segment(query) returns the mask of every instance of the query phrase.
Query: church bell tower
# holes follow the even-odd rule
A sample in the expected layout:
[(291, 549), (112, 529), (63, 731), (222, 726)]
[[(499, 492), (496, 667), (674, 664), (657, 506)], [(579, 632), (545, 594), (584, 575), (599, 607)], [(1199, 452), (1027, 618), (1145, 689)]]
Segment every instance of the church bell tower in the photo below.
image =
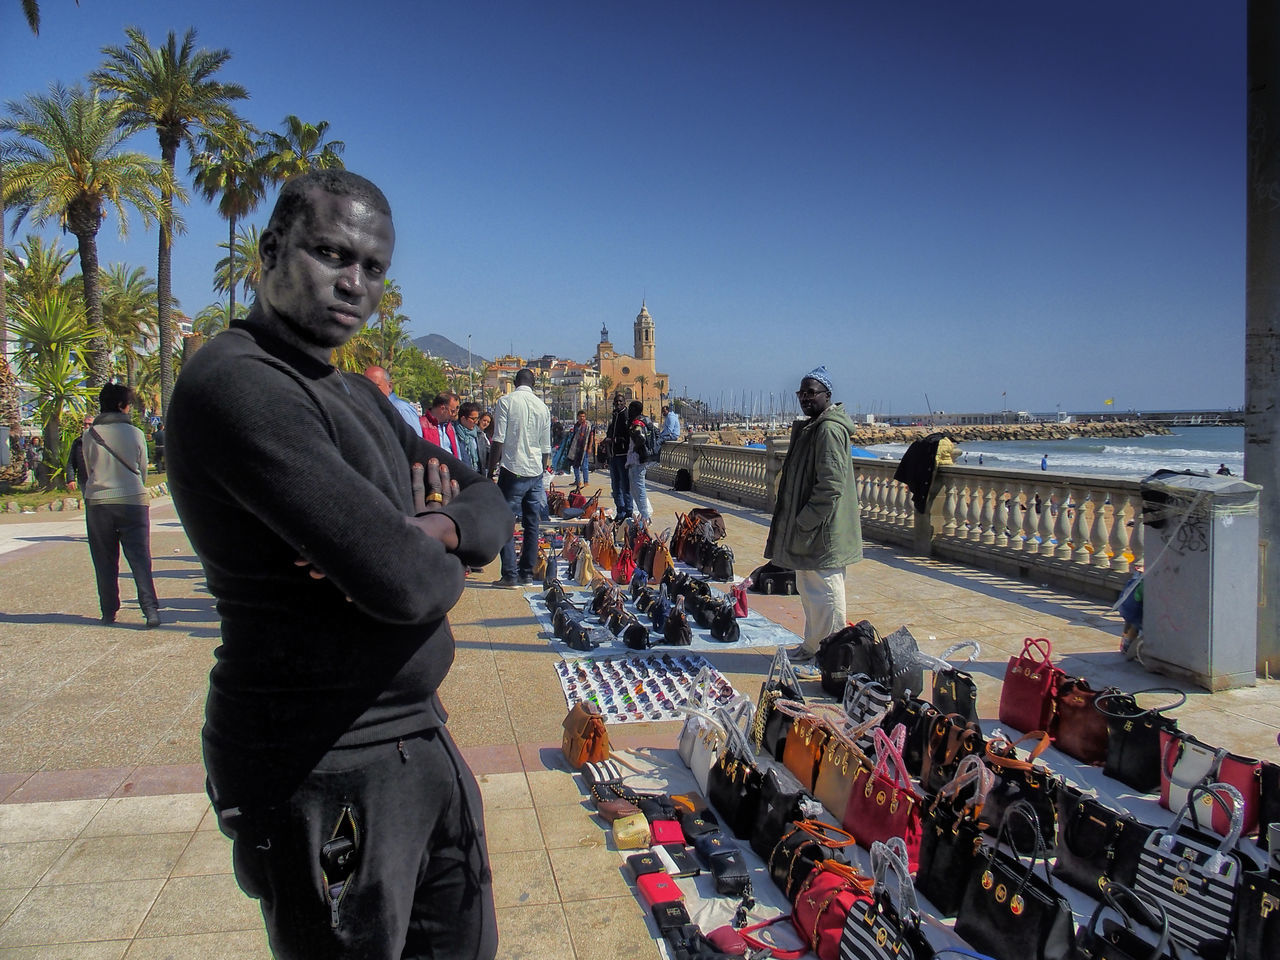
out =
[(635, 321), (634, 328), (634, 355), (637, 360), (653, 362), (655, 355), (655, 336), (654, 323), (642, 299), (642, 308)]

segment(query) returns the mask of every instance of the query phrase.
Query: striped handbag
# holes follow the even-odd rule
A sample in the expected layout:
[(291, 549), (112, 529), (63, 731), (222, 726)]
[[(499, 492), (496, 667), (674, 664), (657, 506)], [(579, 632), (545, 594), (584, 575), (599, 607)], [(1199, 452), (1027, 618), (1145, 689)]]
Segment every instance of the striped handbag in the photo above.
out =
[(842, 705), (853, 726), (862, 728), (866, 731), (854, 742), (865, 754), (870, 755), (874, 751), (873, 726), (867, 723), (876, 717), (884, 718), (894, 700), (889, 689), (865, 674), (851, 674), (847, 679), (842, 698)]
[[(1227, 784), (1215, 783), (1190, 788), (1186, 802), (1169, 828), (1153, 830), (1140, 856), (1134, 890), (1148, 900), (1155, 901), (1167, 912), (1171, 937), (1207, 960), (1226, 960), (1230, 952), (1233, 910), (1241, 886), (1243, 870), (1240, 855), (1235, 849), (1242, 825), (1243, 801), (1237, 789)], [(1220, 840), (1199, 831), (1195, 808), (1200, 797), (1207, 793), (1218, 804), (1232, 803), (1230, 831)]]
[[(875, 842), (870, 851), (874, 877), (871, 899), (855, 901), (847, 916), (839, 943), (839, 960), (932, 960), (935, 952), (921, 930), (919, 908), (910, 875), (906, 848), (900, 838), (893, 838), (887, 843)], [(897, 877), (897, 904), (891, 898), (888, 878), (891, 870)]]

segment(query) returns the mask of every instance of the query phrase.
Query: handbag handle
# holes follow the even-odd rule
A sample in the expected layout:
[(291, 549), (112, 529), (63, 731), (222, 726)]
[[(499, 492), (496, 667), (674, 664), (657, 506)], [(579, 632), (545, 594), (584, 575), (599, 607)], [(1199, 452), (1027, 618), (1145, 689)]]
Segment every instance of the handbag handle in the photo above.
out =
[(904, 838), (894, 836), (886, 842), (876, 841), (872, 843), (870, 854), (873, 869), (874, 895), (890, 900), (887, 882), (888, 871), (892, 870), (896, 875), (898, 886), (898, 900), (897, 911), (900, 919), (919, 925), (920, 913), (915, 889), (911, 879), (907, 849)]
[(762, 930), (774, 925), (792, 921), (792, 915), (788, 913), (749, 925), (738, 930), (738, 935), (754, 950), (760, 950), (767, 951), (767, 956), (780, 960), (802, 960), (810, 951), (807, 944), (797, 949), (785, 949), (755, 936), (755, 932)]
[(1135, 922), (1159, 933), (1159, 938), (1146, 960), (1161, 960), (1168, 948), (1169, 939), (1168, 916), (1162, 905), (1155, 901), (1146, 901), (1130, 888), (1114, 881), (1108, 881), (1102, 887), (1101, 891), (1104, 899), (1095, 909), (1085, 928), (1091, 936), (1096, 936), (1098, 924), (1104, 911), (1109, 908), (1119, 914), (1127, 931), (1133, 932)]
[[(1185, 704), (1187, 697), (1186, 693), (1175, 688), (1155, 687), (1136, 691), (1131, 694), (1120, 691), (1105, 691), (1094, 700), (1094, 708), (1110, 719), (1123, 720), (1137, 719), (1150, 714), (1159, 715), (1166, 711), (1175, 709)], [(1173, 703), (1163, 706), (1145, 709), (1139, 708), (1136, 701), (1137, 696), (1156, 693), (1166, 693), (1175, 695), (1178, 699)], [(1112, 699), (1131, 704), (1136, 712), (1119, 713), (1105, 708)]]
[(779, 646), (772, 661), (764, 683), (764, 688), (768, 689), (770, 683), (776, 681), (779, 686), (785, 685), (797, 694), (798, 698), (803, 702), (803, 697), (799, 696), (801, 689), (800, 682), (788, 657), (784, 646)]
[(890, 691), (881, 684), (865, 674), (851, 674), (846, 681), (845, 687), (842, 697), (842, 707), (848, 715), (852, 718), (854, 709), (860, 705), (864, 699), (868, 699), (876, 687), (888, 698), (891, 696)]
[(1027, 800), (1018, 800), (1009, 806), (1002, 818), (997, 842), (1007, 844), (1017, 858), (1021, 861), (1022, 853), (1014, 840), (1011, 828), (1011, 818), (1020, 817), (1027, 822), (1031, 829), (1034, 840), (1033, 850), (1029, 854), (1031, 859), (1017, 892), (1021, 893), (1022, 888), (1034, 872), (1037, 861), (1042, 864), (1046, 881), (1052, 886), (1048, 863), (1047, 851), (1041, 830), (1038, 816), (1033, 806)]
[[(1012, 743), (1005, 738), (994, 737), (986, 743), (985, 751), (987, 763), (998, 769), (1008, 769), (1020, 771), (1031, 771), (1035, 769), (1035, 761), (1050, 744), (1049, 734), (1043, 731), (1031, 731)], [(1018, 759), (1016, 753), (1017, 746), (1029, 739), (1036, 739), (1036, 745), (1031, 751), (1027, 760)], [(995, 750), (1001, 742), (1009, 748), (1009, 756), (1003, 755)]]
[(972, 808), (975, 816), (985, 802), (987, 795), (994, 785), (995, 775), (977, 754), (971, 754), (961, 760), (952, 779), (939, 789), (935, 802), (948, 797), (958, 798), (960, 791), (971, 784), (976, 784), (974, 796), (965, 803), (965, 809)]
[(955, 654), (967, 648), (972, 648), (972, 654), (963, 662), (972, 662), (980, 655), (981, 649), (980, 645), (977, 641), (971, 640), (961, 641), (946, 648), (938, 658), (943, 661), (950, 661)]
[(807, 818), (793, 821), (793, 825), (820, 843), (833, 849), (837, 849), (853, 845), (856, 841), (853, 834), (841, 828), (819, 820)]
[(892, 739), (879, 727), (874, 732), (874, 742), (876, 758), (874, 773), (882, 774), (895, 780), (895, 784), (910, 792), (914, 792), (910, 776), (905, 767), (900, 750), (895, 745)]
[[(1242, 795), (1233, 785), (1217, 782), (1192, 786), (1188, 791), (1187, 799), (1174, 821), (1158, 842), (1161, 849), (1170, 853), (1180, 826), (1189, 814), (1197, 827), (1199, 822), (1194, 813), (1193, 807), (1202, 794), (1206, 794), (1229, 814), (1230, 822), (1227, 834), (1222, 838), (1216, 851), (1205, 863), (1207, 869), (1217, 872), (1226, 860), (1226, 854), (1235, 847), (1242, 829), (1245, 805)], [(1231, 800), (1231, 808), (1227, 811), (1227, 805), (1221, 794)]]
[[(1050, 641), (1046, 638), (1034, 638), (1026, 637), (1024, 641), (1024, 647), (1018, 658), (1032, 660), (1038, 667), (1047, 669), (1052, 666), (1051, 662), (1052, 646)], [(1034, 656), (1042, 652), (1044, 656), (1039, 660), (1035, 660)]]

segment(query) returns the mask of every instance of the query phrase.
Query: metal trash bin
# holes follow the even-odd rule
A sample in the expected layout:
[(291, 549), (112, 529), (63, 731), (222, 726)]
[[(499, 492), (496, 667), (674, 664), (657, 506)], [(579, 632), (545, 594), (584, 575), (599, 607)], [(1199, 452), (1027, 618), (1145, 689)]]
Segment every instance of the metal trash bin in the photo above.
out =
[(1142, 480), (1145, 563), (1142, 661), (1153, 670), (1215, 691), (1256, 684), (1259, 548), (1259, 486), (1235, 477), (1201, 475), (1161, 470)]

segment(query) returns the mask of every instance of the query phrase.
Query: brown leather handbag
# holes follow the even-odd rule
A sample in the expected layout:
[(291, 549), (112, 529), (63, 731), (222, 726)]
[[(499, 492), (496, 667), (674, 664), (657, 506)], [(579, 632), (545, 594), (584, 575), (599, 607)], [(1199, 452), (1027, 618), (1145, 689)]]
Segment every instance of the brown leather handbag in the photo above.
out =
[(1057, 691), (1053, 735), (1054, 745), (1063, 752), (1087, 764), (1101, 766), (1107, 758), (1109, 737), (1106, 717), (1095, 708), (1095, 701), (1100, 695), (1120, 692), (1113, 686), (1101, 691), (1093, 689), (1084, 678), (1069, 678), (1061, 682)]
[(610, 755), (609, 738), (603, 717), (598, 706), (590, 702), (578, 702), (569, 712), (563, 722), (562, 752), (572, 768), (579, 769), (586, 763), (607, 760)]
[(794, 718), (786, 740), (783, 755), (783, 764), (799, 781), (806, 790), (812, 791), (825, 745), (831, 734), (826, 720), (807, 712)]

